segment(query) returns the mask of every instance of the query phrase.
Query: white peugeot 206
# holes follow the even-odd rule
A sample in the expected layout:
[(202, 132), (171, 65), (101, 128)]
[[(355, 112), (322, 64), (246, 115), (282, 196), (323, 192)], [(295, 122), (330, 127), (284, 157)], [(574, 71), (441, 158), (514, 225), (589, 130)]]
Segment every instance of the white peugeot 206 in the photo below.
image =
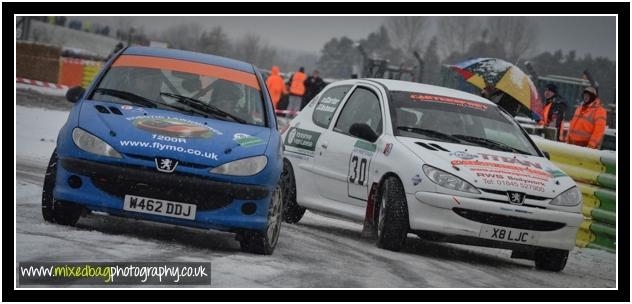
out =
[(425, 239), (497, 248), (512, 249), (512, 257), (535, 260), (536, 268), (557, 271), (564, 268), (581, 222), (581, 193), (574, 181), (550, 162), (513, 118), (494, 104), (478, 96), (446, 88), (401, 81), (378, 79), (351, 79), (330, 84), (304, 108), (283, 133), (285, 221), (294, 224), (301, 219), (306, 209), (364, 222), (363, 235), (377, 237), (377, 247), (397, 251), (401, 249), (409, 232)]

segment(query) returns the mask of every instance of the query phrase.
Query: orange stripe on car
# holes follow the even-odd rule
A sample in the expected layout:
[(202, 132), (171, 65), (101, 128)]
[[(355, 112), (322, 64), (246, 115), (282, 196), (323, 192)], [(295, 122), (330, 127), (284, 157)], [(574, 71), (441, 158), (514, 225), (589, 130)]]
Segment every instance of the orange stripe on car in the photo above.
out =
[(122, 55), (111, 65), (114, 67), (137, 67), (146, 68), (163, 69), (182, 72), (201, 75), (203, 76), (222, 79), (246, 85), (260, 91), (259, 84), (255, 75), (253, 74), (232, 69), (213, 65), (176, 59), (134, 55)]

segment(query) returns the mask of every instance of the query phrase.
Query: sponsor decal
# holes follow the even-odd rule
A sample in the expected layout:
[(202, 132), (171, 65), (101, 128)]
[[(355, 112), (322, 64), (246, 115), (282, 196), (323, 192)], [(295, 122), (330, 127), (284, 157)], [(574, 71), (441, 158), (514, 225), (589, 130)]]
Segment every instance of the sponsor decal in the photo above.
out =
[(217, 134), (222, 135), (222, 133), (209, 126), (205, 125), (201, 123), (185, 119), (179, 118), (160, 116), (138, 116), (126, 118), (131, 121), (135, 127), (148, 132), (161, 135), (185, 138), (210, 138)]
[(154, 149), (160, 151), (173, 151), (202, 157), (213, 160), (218, 160), (218, 155), (213, 152), (208, 152), (190, 148), (186, 148), (179, 146), (168, 144), (163, 144), (159, 142), (136, 141), (124, 140), (119, 141), (121, 147), (136, 147), (141, 148)]
[(547, 167), (546, 169), (545, 167), (545, 171), (549, 173), (554, 178), (564, 177), (567, 176), (564, 172), (558, 169), (555, 169)]
[(477, 154), (481, 155), (484, 160), (487, 160), (502, 161), (506, 163), (516, 164), (520, 164), (525, 166), (532, 167), (540, 169), (542, 169), (542, 167), (540, 163), (533, 162), (528, 160), (521, 160), (517, 158), (500, 156), (489, 154), (483, 153), (479, 153)]
[(247, 134), (241, 133), (235, 133), (233, 137), (233, 140), (243, 147), (248, 147), (262, 144), (265, 142), (264, 141), (256, 137)]
[(388, 156), (391, 152), (393, 145), (392, 143), (387, 143), (384, 148), (383, 153), (386, 156)]
[(451, 153), (448, 155), (453, 156), (461, 159), (468, 160), (478, 158), (478, 155), (469, 153), (465, 151), (456, 151)]
[(458, 98), (442, 96), (429, 94), (411, 94), (410, 97), (413, 100), (418, 101), (422, 101), (435, 102), (447, 104), (481, 110), (485, 110), (489, 107), (485, 104), (481, 103), (462, 99)]
[(324, 112), (331, 113), (335, 112), (340, 101), (340, 99), (334, 98), (328, 96), (320, 100), (319, 104), (318, 105), (315, 109), (315, 111), (320, 111)]
[(419, 174), (416, 175), (411, 178), (411, 180), (414, 186), (416, 186), (421, 183), (422, 179)]
[(322, 133), (315, 132), (307, 130), (294, 127), (289, 130), (284, 143), (286, 147), (286, 151), (305, 154), (312, 157), (315, 150), (316, 144), (321, 134)]
[(376, 150), (376, 144), (374, 144), (360, 140), (357, 140), (355, 144), (354, 145), (355, 148), (359, 148), (359, 149), (368, 151), (369, 152), (375, 152)]
[(126, 110), (132, 110), (133, 108), (132, 106), (128, 105), (123, 105), (122, 104), (121, 109)]
[(178, 161), (167, 158), (156, 157), (155, 160), (157, 170), (161, 172), (165, 172), (170, 173), (174, 171), (178, 164)]

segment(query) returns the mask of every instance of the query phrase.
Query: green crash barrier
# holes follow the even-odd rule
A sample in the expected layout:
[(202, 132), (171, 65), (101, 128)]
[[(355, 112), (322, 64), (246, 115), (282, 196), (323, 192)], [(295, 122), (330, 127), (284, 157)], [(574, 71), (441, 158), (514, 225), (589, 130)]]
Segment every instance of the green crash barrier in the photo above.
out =
[(607, 211), (600, 209), (594, 208), (596, 209), (592, 209), (591, 213), (591, 217), (595, 220), (601, 222), (613, 225), (617, 224), (616, 223), (616, 214), (612, 212)]
[(565, 173), (576, 181), (604, 187), (605, 188), (616, 189), (616, 176), (611, 174), (605, 173), (601, 173), (580, 167), (571, 166), (567, 164), (563, 163), (558, 163), (554, 163)]
[(614, 151), (603, 151), (570, 145), (545, 139), (538, 136), (530, 136), (540, 149), (549, 153), (551, 161), (576, 182), (582, 193), (582, 213), (585, 218), (581, 225), (576, 237), (576, 246), (598, 249), (616, 253), (616, 155)]
[(615, 227), (607, 224), (597, 223), (598, 222), (593, 222), (590, 226), (590, 231), (594, 232), (597, 235), (603, 235), (614, 238), (616, 235), (616, 231)]
[(595, 191), (594, 196), (600, 201), (600, 205), (599, 208), (608, 211), (612, 212), (616, 212), (616, 193), (613, 191), (605, 189), (600, 189)]
[(605, 155), (601, 157), (601, 161), (604, 165), (606, 168), (606, 173), (615, 174), (616, 174), (616, 159), (614, 155)]
[(604, 173), (597, 176), (597, 184), (611, 189), (616, 189), (616, 176), (611, 174)]

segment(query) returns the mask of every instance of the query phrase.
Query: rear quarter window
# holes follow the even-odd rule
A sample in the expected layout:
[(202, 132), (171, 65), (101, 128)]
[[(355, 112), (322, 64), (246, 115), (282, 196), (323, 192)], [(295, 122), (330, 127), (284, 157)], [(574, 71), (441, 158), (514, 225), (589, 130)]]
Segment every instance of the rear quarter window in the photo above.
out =
[(318, 126), (323, 128), (328, 129), (334, 114), (341, 102), (349, 91), (353, 85), (343, 85), (330, 88), (322, 94), (318, 102), (315, 107), (312, 117), (313, 122)]

